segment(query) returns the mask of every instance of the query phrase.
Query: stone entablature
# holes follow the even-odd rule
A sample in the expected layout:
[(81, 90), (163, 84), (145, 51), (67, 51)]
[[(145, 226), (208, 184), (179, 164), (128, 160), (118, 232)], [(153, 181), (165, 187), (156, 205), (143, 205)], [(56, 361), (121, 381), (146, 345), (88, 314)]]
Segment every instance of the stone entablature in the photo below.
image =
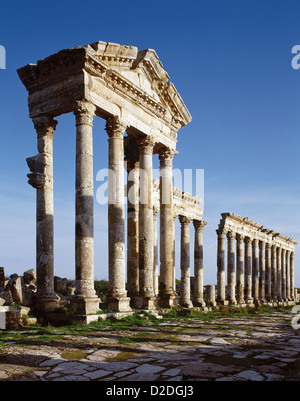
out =
[(234, 213), (222, 213), (221, 215), (222, 217), (218, 229), (223, 230), (227, 232), (232, 232), (243, 235), (252, 239), (256, 239), (275, 246), (294, 252), (297, 241), (291, 238), (277, 232), (273, 230), (267, 228), (262, 225), (251, 220), (249, 218), (240, 216)]
[(74, 103), (78, 100), (84, 99), (95, 105), (97, 109), (96, 114), (105, 119), (113, 115), (117, 115), (126, 122), (128, 130), (134, 131), (157, 138), (160, 145), (175, 149), (176, 145), (177, 131), (191, 121), (191, 117), (175, 87), (169, 80), (169, 76), (163, 67), (155, 51), (151, 49), (138, 51), (137, 47), (123, 45), (107, 42), (96, 42), (90, 45), (66, 49), (37, 62), (37, 64), (30, 64), (18, 70), (18, 74), (29, 93), (28, 103), (31, 118), (41, 115), (57, 116), (61, 114), (75, 111)]

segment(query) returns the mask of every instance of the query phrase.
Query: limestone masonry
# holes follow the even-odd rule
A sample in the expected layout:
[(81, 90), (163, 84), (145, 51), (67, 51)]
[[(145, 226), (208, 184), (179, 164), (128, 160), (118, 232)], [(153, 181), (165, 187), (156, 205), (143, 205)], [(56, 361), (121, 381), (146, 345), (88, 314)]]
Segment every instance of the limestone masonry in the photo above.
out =
[[(200, 207), (200, 199), (172, 186), (173, 159), (176, 154), (177, 132), (191, 121), (191, 116), (154, 50), (148, 49), (139, 51), (136, 47), (106, 42), (96, 42), (89, 45), (67, 49), (19, 69), (18, 74), (28, 92), (29, 113), (37, 133), (38, 154), (27, 159), (29, 184), (36, 189), (36, 286), (35, 309), (40, 313), (54, 312), (58, 307), (59, 298), (54, 290), (53, 185), (53, 136), (57, 126), (55, 118), (65, 113), (73, 113), (76, 127), (76, 185), (75, 269), (76, 289), (71, 303), (76, 314), (85, 316), (97, 313), (100, 301), (94, 290), (93, 141), (93, 121), (96, 116), (106, 120), (110, 176), (108, 182), (109, 290), (105, 307), (116, 312), (129, 311), (133, 308), (155, 309), (179, 304), (184, 307), (205, 306), (203, 283), (203, 229), (207, 223), (202, 220), (203, 211)], [(296, 242), (233, 214), (225, 214), (218, 230), (218, 273), (217, 302), (225, 304), (225, 232), (228, 237), (228, 298), (231, 304), (257, 301), (294, 300), (294, 250)], [(176, 293), (175, 274), (175, 245), (174, 222), (177, 217), (181, 222), (181, 275), (180, 296)], [(194, 270), (193, 291), (191, 295), (190, 240), (190, 222), (194, 228)], [(160, 180), (153, 180), (153, 155), (158, 155), (160, 166)], [(215, 305), (214, 286), (207, 288), (208, 304)], [(124, 200), (124, 166), (127, 166), (127, 212)], [(237, 284), (235, 284), (234, 240), (236, 235), (237, 241)], [(250, 241), (254, 248), (252, 283), (249, 257)], [(243, 270), (243, 245), (245, 239), (245, 276)], [(258, 243), (260, 247), (261, 257), (257, 252)], [(125, 280), (127, 268), (127, 289)], [(158, 215), (160, 220), (158, 233)], [(127, 250), (125, 244), (127, 234)]]

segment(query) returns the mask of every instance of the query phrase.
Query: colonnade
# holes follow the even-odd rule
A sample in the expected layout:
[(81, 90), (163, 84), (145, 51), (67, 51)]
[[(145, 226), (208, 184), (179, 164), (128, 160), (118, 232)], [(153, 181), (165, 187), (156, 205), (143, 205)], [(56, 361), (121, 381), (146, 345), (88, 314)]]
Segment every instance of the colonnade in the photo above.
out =
[[(217, 254), (217, 303), (222, 304), (251, 304), (261, 302), (282, 302), (295, 301), (294, 254), (294, 249), (297, 242), (292, 239), (261, 226), (246, 218), (230, 213), (224, 213), (217, 232), (218, 239)], [(227, 262), (227, 283), (226, 280), (226, 260)], [(227, 256), (225, 250), (227, 241)]]
[[(158, 305), (168, 307), (176, 304), (174, 245), (174, 219), (172, 169), (172, 163), (176, 150), (165, 148), (156, 150), (156, 137), (127, 135), (124, 148), (124, 135), (129, 126), (116, 115), (107, 119), (106, 126), (108, 137), (109, 168), (108, 187), (108, 203), (109, 289), (107, 297), (107, 308), (116, 311), (129, 311), (131, 306), (148, 309), (155, 309)], [(97, 312), (100, 301), (94, 291), (94, 269), (93, 160), (93, 120), (95, 116), (96, 108), (92, 103), (85, 101), (76, 102), (74, 113), (76, 122), (76, 152), (75, 215), (76, 219), (75, 236), (75, 267), (76, 289), (72, 303), (78, 311), (85, 314)], [(57, 122), (49, 116), (41, 116), (33, 119), (38, 138), (38, 155), (27, 159), (31, 172), (28, 176), (30, 184), (37, 189), (37, 255), (37, 304), (41, 310), (54, 310), (57, 306), (58, 298), (54, 292), (53, 205), (53, 135)], [(189, 224), (191, 220), (184, 216), (179, 216), (181, 224), (181, 279), (180, 304), (187, 307), (192, 306), (190, 290)], [(195, 304), (203, 303), (203, 242), (202, 229), (206, 223), (194, 219), (195, 235)], [(154, 151), (158, 153), (160, 162), (159, 205), (153, 205), (152, 159)], [(127, 192), (127, 251), (125, 244), (126, 229), (125, 218), (124, 168), (126, 164), (128, 173)], [(160, 217), (159, 234), (157, 227), (158, 212)], [(158, 269), (160, 273), (160, 282), (158, 287)], [(158, 262), (158, 240), (160, 253)], [(128, 281), (126, 290), (126, 268)]]

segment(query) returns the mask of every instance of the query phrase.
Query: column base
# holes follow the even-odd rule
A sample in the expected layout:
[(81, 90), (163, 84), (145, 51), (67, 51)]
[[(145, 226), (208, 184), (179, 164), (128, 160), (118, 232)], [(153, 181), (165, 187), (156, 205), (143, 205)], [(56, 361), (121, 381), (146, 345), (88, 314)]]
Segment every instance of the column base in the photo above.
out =
[(35, 298), (34, 305), (34, 309), (39, 312), (51, 312), (59, 308), (59, 297), (56, 293), (52, 293), (50, 294), (37, 294)]
[(132, 301), (132, 306), (133, 304), (134, 308), (141, 309), (150, 310), (154, 310), (158, 309), (158, 301), (157, 297), (153, 296), (136, 296)]
[(108, 297), (105, 304), (106, 308), (115, 312), (128, 312), (132, 310), (130, 304), (131, 299), (128, 297)]
[(190, 301), (180, 301), (180, 306), (184, 308), (193, 308), (193, 303)]
[(174, 293), (172, 294), (164, 294), (159, 296), (158, 301), (160, 307), (165, 308), (171, 308), (177, 306), (178, 306), (178, 296)]
[(100, 300), (97, 296), (87, 297), (80, 297), (75, 295), (72, 299), (71, 302), (71, 309), (74, 314), (81, 315), (95, 314), (96, 313), (100, 310), (99, 308)]
[(217, 304), (219, 305), (228, 306), (229, 304), (228, 300), (221, 299), (217, 299)]
[(193, 306), (198, 307), (205, 307), (206, 305), (206, 304), (203, 298), (194, 298), (193, 301)]

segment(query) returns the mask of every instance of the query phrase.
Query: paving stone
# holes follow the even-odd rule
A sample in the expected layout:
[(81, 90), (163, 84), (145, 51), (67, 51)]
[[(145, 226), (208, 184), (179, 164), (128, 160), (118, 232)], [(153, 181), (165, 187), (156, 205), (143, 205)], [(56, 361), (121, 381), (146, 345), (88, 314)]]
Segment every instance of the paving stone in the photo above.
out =
[(264, 381), (264, 377), (259, 374), (255, 371), (251, 370), (247, 370), (239, 373), (234, 376), (236, 378), (242, 378), (251, 381)]
[(144, 364), (135, 369), (137, 373), (143, 373), (150, 374), (157, 373), (163, 370), (164, 370), (164, 368), (157, 366), (148, 364)]

